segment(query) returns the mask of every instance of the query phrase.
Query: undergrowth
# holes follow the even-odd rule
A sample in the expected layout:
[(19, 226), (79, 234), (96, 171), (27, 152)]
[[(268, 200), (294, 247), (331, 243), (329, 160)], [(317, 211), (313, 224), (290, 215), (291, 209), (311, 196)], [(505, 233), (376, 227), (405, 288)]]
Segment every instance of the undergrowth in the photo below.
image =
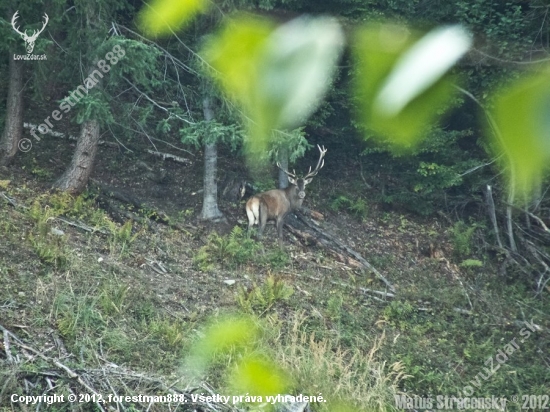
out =
[(236, 299), (239, 308), (246, 313), (261, 315), (271, 309), (276, 303), (288, 301), (294, 292), (293, 288), (289, 284), (279, 277), (270, 274), (266, 278), (264, 284), (260, 286), (254, 283), (250, 288), (241, 287), (238, 291)]
[[(246, 353), (235, 350), (216, 354), (216, 361), (205, 377), (218, 393), (233, 391), (227, 383), (233, 361), (256, 355), (274, 362), (289, 374), (288, 394), (325, 394), (351, 403), (351, 410), (390, 410), (394, 405), (393, 395), (402, 391), (419, 395), (455, 394), (471, 383), (503, 345), (518, 337), (524, 321), (529, 320), (541, 325), (498, 370), (476, 390), (475, 396), (511, 396), (522, 391), (542, 395), (550, 380), (543, 356), (547, 344), (548, 310), (544, 296), (534, 296), (527, 282), (499, 278), (491, 261), (476, 248), (483, 226), (461, 222), (440, 236), (453, 247), (451, 262), (415, 255), (407, 243), (367, 259), (399, 287), (397, 297), (371, 298), (359, 288), (378, 289), (374, 279), (331, 260), (322, 251), (296, 247), (281, 251), (249, 238), (239, 226), (227, 235), (212, 234), (200, 250), (191, 240), (172, 230), (148, 231), (129, 221), (120, 226), (98, 209), (92, 196), (72, 197), (44, 194), (27, 201), (28, 209), (0, 208), (0, 230), (4, 230), (0, 250), (0, 321), (29, 343), (48, 349), (52, 336), (61, 341), (69, 356), (62, 360), (78, 371), (97, 367), (98, 362), (132, 368), (144, 374), (179, 375), (183, 360), (201, 337), (202, 326), (210, 314), (220, 315), (227, 309), (248, 314), (260, 328), (259, 343)], [(41, 395), (40, 386), (26, 389), (21, 376), (31, 370), (41, 373), (55, 367), (36, 358), (21, 358), (23, 363), (0, 369), (7, 391)], [(410, 234), (433, 236), (411, 218), (386, 211), (389, 224), (384, 227), (382, 242), (396, 233), (414, 239)], [(222, 283), (219, 274), (199, 273), (185, 260), (177, 260), (180, 253), (202, 272), (216, 268), (239, 283), (233, 287)], [(92, 227), (95, 233), (68, 228), (58, 217)], [(191, 278), (198, 279), (192, 296), (181, 297)], [(59, 393), (68, 393), (74, 388), (59, 378)], [(349, 201), (340, 200), (334, 207), (349, 214)], [(327, 405), (315, 404), (313, 411), (333, 411)], [(132, 394), (128, 388), (118, 386), (119, 393)], [(207, 295), (199, 288), (213, 285)], [(157, 272), (148, 263), (158, 261)]]
[(271, 248), (266, 252), (262, 243), (247, 236), (246, 232), (236, 225), (228, 235), (220, 235), (215, 232), (209, 235), (208, 239), (206, 244), (200, 248), (193, 258), (194, 266), (199, 270), (205, 272), (210, 272), (218, 267), (233, 270), (241, 268), (246, 265), (251, 264), (271, 270), (282, 269), (292, 264), (291, 260), (288, 253), (278, 248)]
[(369, 211), (369, 207), (365, 199), (361, 197), (359, 197), (352, 199), (344, 195), (340, 195), (335, 197), (330, 204), (330, 209), (334, 211), (346, 211), (354, 216), (359, 219), (365, 219), (368, 215)]

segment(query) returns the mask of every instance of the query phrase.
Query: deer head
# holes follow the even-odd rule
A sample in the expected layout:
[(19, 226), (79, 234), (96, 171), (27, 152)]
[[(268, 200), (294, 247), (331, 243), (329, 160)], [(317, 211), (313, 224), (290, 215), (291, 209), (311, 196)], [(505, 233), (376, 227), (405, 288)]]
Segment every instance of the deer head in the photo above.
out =
[(308, 173), (303, 178), (297, 177), (295, 172), (291, 173), (281, 167), (279, 163), (276, 165), (287, 175), (290, 185), (285, 189), (276, 189), (258, 194), (249, 199), (246, 205), (246, 210), (249, 221), (248, 229), (249, 236), (251, 228), (255, 223), (259, 225), (258, 237), (261, 237), (266, 224), (268, 220), (275, 220), (279, 239), (279, 244), (282, 248), (282, 230), (284, 219), (289, 212), (300, 208), (305, 197), (305, 188), (324, 165), (324, 159), (327, 149), (318, 145), (320, 156), (317, 165), (313, 171), (310, 166)]
[(318, 145), (318, 148), (320, 152), (320, 156), (317, 165), (312, 172), (311, 165), (308, 172), (303, 178), (298, 178), (294, 170), (293, 169), (293, 173), (291, 173), (281, 167), (279, 161), (276, 166), (285, 173), (288, 177), (289, 182), (291, 185), (296, 187), (296, 195), (298, 198), (303, 200), (305, 197), (305, 186), (311, 182), (313, 177), (316, 176), (319, 171), (324, 165), (324, 157), (326, 153), (327, 149)]

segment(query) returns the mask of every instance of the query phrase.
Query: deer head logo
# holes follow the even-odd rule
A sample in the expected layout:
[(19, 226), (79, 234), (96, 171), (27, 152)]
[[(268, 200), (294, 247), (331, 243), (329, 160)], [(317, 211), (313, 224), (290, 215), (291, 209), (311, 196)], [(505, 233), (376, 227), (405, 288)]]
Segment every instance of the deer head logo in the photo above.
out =
[(33, 30), (33, 33), (29, 36), (26, 32), (28, 31), (21, 32), (18, 26), (16, 26), (16, 21), (18, 17), (18, 11), (16, 11), (12, 18), (11, 24), (13, 28), (22, 38), (26, 44), (26, 49), (28, 54), (31, 54), (34, 48), (36, 40), (38, 36), (45, 28), (49, 20), (48, 14), (44, 13), (44, 20), (42, 28), (39, 30)]

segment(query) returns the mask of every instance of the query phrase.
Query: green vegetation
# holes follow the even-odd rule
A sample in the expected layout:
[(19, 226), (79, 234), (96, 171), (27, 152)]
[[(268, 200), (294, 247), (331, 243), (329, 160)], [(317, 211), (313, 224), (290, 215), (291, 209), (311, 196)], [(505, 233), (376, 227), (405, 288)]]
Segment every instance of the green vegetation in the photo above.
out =
[(263, 285), (258, 286), (254, 283), (250, 289), (240, 288), (237, 297), (237, 303), (241, 310), (246, 313), (254, 313), (261, 315), (270, 310), (275, 303), (288, 301), (294, 292), (293, 288), (286, 283), (283, 279), (278, 278), (273, 275), (268, 275)]
[(473, 238), (475, 231), (479, 228), (477, 224), (469, 225), (462, 221), (458, 221), (451, 229), (451, 233), (453, 245), (453, 250), (454, 254), (457, 259), (467, 259), (472, 256), (473, 244)]
[(234, 269), (253, 260), (255, 260), (261, 249), (260, 244), (247, 237), (246, 234), (240, 227), (235, 226), (229, 235), (221, 236), (214, 232), (208, 238), (207, 244), (200, 249), (194, 258), (194, 264), (202, 271), (211, 271), (216, 263), (224, 268), (230, 268)]
[[(548, 1), (420, 0), (343, 1), (275, 0), (224, 2), (154, 0), (140, 11), (128, 0), (86, 2), (49, 1), (47, 35), (38, 36), (34, 52), (48, 57), (22, 66), (20, 60), (0, 61), (0, 166), (0, 412), (13, 412), (9, 394), (39, 395), (56, 393), (180, 394), (186, 391), (271, 396), (277, 393), (321, 395), (328, 401), (311, 405), (312, 412), (394, 411), (394, 395), (504, 397), (510, 400), (518, 394), (546, 395), (550, 380), (546, 355), (549, 344), (550, 201), (548, 128), (550, 25)], [(264, 191), (275, 188), (275, 162), (306, 171), (317, 143), (328, 148), (325, 167), (308, 185), (304, 205), (318, 215), (317, 241), (285, 232), (284, 251), (276, 247), (271, 226), (261, 241), (246, 236), (243, 204), (225, 199), (224, 176)], [(17, 9), (20, 14), (19, 26), (28, 33), (45, 21), (43, 3), (33, 0), (14, 6), (11, 1), (0, 3), (0, 49), (9, 57), (26, 51), (10, 20)], [(81, 99), (52, 126), (53, 112), (100, 60), (103, 74)], [(166, 405), (138, 402), (81, 405), (82, 410), (164, 411)], [(31, 139), (31, 152), (7, 153), (37, 131), (17, 132), (24, 122), (44, 125), (65, 136), (50, 134)], [(51, 183), (73, 167), (71, 194), (51, 191)], [(396, 287), (392, 294), (354, 252), (360, 254)], [(486, 371), (508, 344), (507, 357), (489, 377)], [(258, 402), (240, 401), (238, 406), (250, 411), (269, 410)], [(73, 405), (39, 405), (36, 410), (70, 411)], [(221, 222), (195, 214), (209, 204)], [(323, 232), (333, 234), (341, 246), (329, 251)], [(509, 401), (508, 410), (520, 410), (523, 405)], [(195, 401), (190, 408), (207, 409), (208, 405)], [(272, 15), (301, 16), (279, 20)]]
[(355, 216), (360, 219), (365, 219), (368, 214), (368, 205), (362, 197), (358, 197), (357, 199), (353, 200), (343, 195), (339, 195), (333, 200), (330, 205), (330, 209), (334, 211), (339, 211), (344, 210)]
[[(115, 364), (166, 376), (176, 373), (184, 381), (205, 372), (209, 382), (219, 393), (234, 393), (263, 370), (277, 368), (285, 392), (324, 395), (329, 403), (314, 405), (317, 411), (348, 410), (389, 410), (393, 404), (393, 395), (403, 390), (420, 395), (455, 393), (469, 384), (501, 346), (518, 336), (523, 325), (514, 326), (517, 319), (526, 319), (546, 328), (546, 303), (532, 295), (526, 281), (507, 283), (492, 274), (495, 267), (472, 240), (479, 226), (457, 222), (438, 245), (453, 255), (459, 251), (460, 266), (453, 268), (433, 259), (419, 260), (416, 269), (399, 269), (412, 258), (419, 259), (414, 248), (389, 256), (385, 248), (368, 260), (399, 286), (398, 298), (376, 301), (361, 292), (360, 287), (376, 288), (376, 281), (358, 273), (352, 274), (319, 251), (305, 249), (305, 261), (289, 243), (285, 252), (267, 242), (262, 253), (260, 244), (248, 238), (238, 226), (227, 235), (211, 235), (201, 248), (190, 236), (184, 239), (169, 228), (145, 229), (134, 239), (128, 253), (110, 253), (114, 233), (128, 233), (130, 225), (107, 223), (93, 201), (56, 195), (35, 197), (34, 191), (27, 192), (29, 209), (0, 209), (7, 245), (19, 245), (21, 228), (30, 227), (34, 237), (47, 236), (55, 216), (78, 217), (91, 226), (94, 221), (118, 229), (92, 233), (65, 226), (57, 244), (67, 257), (62, 266), (39, 258), (30, 240), (18, 248), (1, 245), (0, 274), (5, 286), (0, 292), (0, 302), (35, 300), (42, 303), (32, 306), (22, 319), (18, 312), (5, 307), (3, 326), (33, 322), (36, 328), (53, 328), (70, 353), (78, 354), (66, 363), (73, 369), (83, 368), (102, 358)], [(476, 390), (476, 397), (498, 393), (511, 397), (519, 387), (539, 393), (548, 377), (543, 365), (532, 364), (538, 347), (545, 342), (545, 334), (535, 330), (497, 373)], [(219, 305), (246, 316), (254, 326), (254, 337), (243, 346), (239, 340), (245, 336), (237, 332), (226, 346), (211, 350), (209, 357), (190, 360), (197, 348), (205, 347), (205, 338), (218, 342), (220, 333), (230, 339), (230, 332), (201, 332), (208, 319), (214, 318), (213, 325), (227, 322), (218, 312)], [(378, 228), (391, 243), (406, 245), (410, 233), (422, 242), (433, 241), (434, 229), (417, 223), (413, 216), (385, 212), (390, 225)], [(165, 261), (163, 275), (135, 261), (142, 254), (150, 260)], [(35, 274), (9, 264), (17, 257), (29, 253)], [(19, 366), (1, 373), (11, 381), (11, 390), (24, 390), (16, 377)], [(237, 286), (225, 286), (216, 275), (220, 269), (226, 278), (237, 279)], [(359, 232), (367, 247), (377, 249), (378, 240)], [(44, 364), (29, 361), (19, 367), (40, 370)], [(211, 265), (213, 272), (206, 275), (197, 264)], [(169, 260), (162, 252), (180, 250)], [(505, 329), (486, 325), (507, 322)], [(216, 301), (204, 312), (203, 302)], [(189, 365), (203, 365), (191, 373)], [(182, 244), (191, 250), (182, 254)], [(202, 255), (209, 257), (203, 261), (195, 260)], [(119, 246), (128, 235), (117, 239)], [(225, 325), (230, 329), (235, 326), (231, 321)], [(192, 269), (191, 258), (199, 270)], [(96, 256), (102, 250), (103, 261)]]

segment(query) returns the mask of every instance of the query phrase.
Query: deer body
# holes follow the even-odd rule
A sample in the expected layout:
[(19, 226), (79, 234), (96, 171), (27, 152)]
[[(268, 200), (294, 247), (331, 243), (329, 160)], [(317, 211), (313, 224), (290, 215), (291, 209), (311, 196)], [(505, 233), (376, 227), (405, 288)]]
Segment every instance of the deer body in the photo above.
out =
[(261, 238), (267, 222), (271, 220), (275, 222), (278, 234), (279, 245), (282, 249), (282, 235), (284, 219), (291, 211), (299, 209), (302, 205), (305, 195), (305, 187), (312, 181), (312, 177), (324, 166), (323, 156), (327, 150), (318, 146), (321, 153), (316, 169), (312, 172), (311, 167), (308, 174), (303, 178), (297, 178), (295, 174), (282, 169), (287, 174), (290, 185), (284, 189), (275, 189), (264, 192), (254, 196), (249, 199), (246, 204), (246, 211), (248, 218), (248, 236), (253, 225), (259, 225), (258, 237)]
[[(261, 237), (265, 228), (267, 221), (274, 220), (277, 228), (279, 241), (279, 245), (282, 246), (282, 231), (285, 217), (292, 211), (300, 208), (304, 199), (299, 197), (299, 188), (294, 184), (292, 184), (285, 189), (276, 189), (264, 192), (249, 199), (246, 205), (247, 216), (249, 220), (248, 229), (249, 234), (252, 226), (256, 224), (259, 225), (258, 237)], [(305, 196), (305, 192), (301, 191)]]

